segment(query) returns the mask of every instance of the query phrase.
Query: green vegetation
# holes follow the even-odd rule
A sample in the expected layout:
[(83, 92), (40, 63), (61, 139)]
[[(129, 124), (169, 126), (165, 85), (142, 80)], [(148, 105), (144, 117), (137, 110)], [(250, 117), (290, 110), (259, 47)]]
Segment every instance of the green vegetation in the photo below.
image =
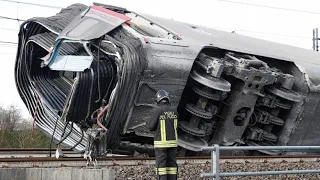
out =
[[(33, 133), (31, 129), (25, 129), (27, 130), (8, 131), (4, 130), (0, 131), (0, 148), (49, 148), (50, 144), (50, 138), (46, 137), (43, 133), (38, 130), (35, 129)], [(56, 147), (52, 144), (52, 148)]]
[[(49, 148), (50, 144), (50, 138), (47, 137), (35, 127), (33, 131), (32, 124), (33, 120), (31, 119), (27, 120), (22, 118), (21, 114), (20, 109), (13, 105), (12, 105), (5, 108), (0, 105), (0, 148)], [(55, 145), (52, 145), (52, 149), (56, 147)]]

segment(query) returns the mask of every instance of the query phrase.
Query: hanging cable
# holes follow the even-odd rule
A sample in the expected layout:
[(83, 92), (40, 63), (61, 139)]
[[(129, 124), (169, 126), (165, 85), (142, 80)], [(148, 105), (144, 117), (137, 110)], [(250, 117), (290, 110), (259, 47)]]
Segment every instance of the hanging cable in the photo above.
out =
[(58, 121), (59, 121), (59, 117), (57, 117), (54, 128), (53, 132), (51, 136), (50, 144), (49, 148), (49, 152), (50, 158), (52, 154), (51, 153), (53, 139), (56, 129)]
[(81, 129), (81, 136), (79, 141), (69, 149), (73, 150), (76, 146), (78, 146), (80, 144), (83, 139), (84, 135), (83, 129), (81, 127), (80, 131)]
[[(67, 135), (65, 135), (64, 137), (65, 130), (65, 128), (63, 134), (62, 135), (60, 140), (57, 145), (59, 145), (69, 136), (70, 136), (71, 133), (73, 129), (73, 123), (75, 122), (72, 122), (70, 126), (70, 130)], [(64, 136), (63, 139), (62, 136)]]
[(104, 126), (103, 125), (100, 121), (100, 119), (103, 115), (105, 111), (109, 108), (109, 104), (105, 106), (102, 111), (98, 114), (97, 118), (97, 122), (98, 126), (99, 126), (107, 132), (108, 132), (108, 129)]

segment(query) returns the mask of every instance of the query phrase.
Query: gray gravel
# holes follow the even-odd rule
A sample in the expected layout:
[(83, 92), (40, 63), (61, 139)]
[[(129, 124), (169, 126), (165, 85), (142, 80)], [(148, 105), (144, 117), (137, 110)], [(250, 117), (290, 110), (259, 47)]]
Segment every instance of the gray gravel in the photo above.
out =
[[(283, 162), (272, 162), (244, 163), (229, 163), (231, 162), (222, 163), (220, 167), (220, 172), (251, 171), (259, 171), (282, 170), (286, 170), (301, 169), (299, 170), (308, 169), (320, 169), (320, 162)], [(131, 179), (138, 180), (144, 180), (155, 179), (154, 166), (152, 165), (142, 165), (138, 166), (115, 166), (109, 167), (115, 170), (116, 174), (116, 179), (121, 180), (127, 180)], [(201, 179), (199, 175), (203, 172), (210, 172), (210, 164), (204, 164), (186, 164), (180, 165), (178, 170), (179, 175), (179, 179), (184, 180), (192, 180)], [(290, 175), (268, 176), (259, 177), (253, 176), (249, 177), (240, 177), (220, 178), (223, 179), (233, 179), (231, 180), (240, 179), (288, 179), (295, 179), (301, 180), (306, 179), (320, 179), (320, 174), (306, 174), (302, 175)], [(210, 178), (202, 178), (203, 180)]]

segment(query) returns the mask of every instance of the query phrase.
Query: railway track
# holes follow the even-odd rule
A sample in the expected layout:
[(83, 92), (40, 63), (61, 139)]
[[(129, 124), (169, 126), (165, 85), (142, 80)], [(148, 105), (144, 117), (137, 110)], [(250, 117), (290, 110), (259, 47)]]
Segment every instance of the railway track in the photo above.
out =
[[(51, 158), (50, 155), (50, 148), (0, 148), (0, 161), (7, 161), (28, 160), (32, 161), (32, 159), (37, 160), (43, 160), (41, 159), (53, 161), (55, 160), (59, 161), (78, 160), (83, 160), (83, 155), (75, 152), (69, 149), (62, 149), (64, 157), (57, 159), (55, 157), (55, 149), (51, 149)], [(220, 159), (276, 159), (299, 158), (315, 158), (320, 159), (320, 155), (312, 155), (281, 155), (273, 156), (269, 155), (263, 156), (259, 155), (247, 156), (220, 156)], [(112, 159), (119, 160), (155, 160), (155, 158), (153, 157), (142, 156), (144, 155), (134, 157), (127, 155), (110, 154), (106, 157), (97, 158), (100, 160), (108, 160)], [(210, 156), (191, 156), (189, 157), (177, 157), (177, 159), (183, 160), (183, 159), (187, 160), (202, 159), (210, 159)]]
[[(48, 148), (7, 148), (3, 148), (1, 149), (0, 150), (0, 157), (1, 159), (18, 158), (22, 158), (43, 157), (50, 157), (50, 149)], [(81, 157), (81, 154), (78, 154), (73, 151), (69, 149), (62, 149), (63, 152), (66, 157)], [(55, 153), (55, 149), (52, 149), (51, 152), (51, 157), (54, 157)]]
[[(55, 151), (53, 150), (50, 158), (49, 153), (50, 149), (42, 148), (40, 149), (0, 149), (0, 167), (4, 168), (9, 167), (79, 167), (92, 166), (93, 164), (84, 159), (81, 154), (77, 154), (69, 149), (63, 149), (64, 157), (58, 159), (54, 157)], [(221, 163), (243, 163), (266, 162), (294, 162), (313, 161), (320, 162), (320, 155), (301, 155), (297, 156), (291, 155), (284, 156), (220, 156)], [(138, 157), (126, 156), (112, 155), (111, 155), (97, 159), (97, 165), (102, 166), (143, 165), (147, 165), (154, 164), (155, 158), (153, 157)], [(178, 164), (210, 164), (210, 156), (198, 156), (196, 157), (177, 157)]]

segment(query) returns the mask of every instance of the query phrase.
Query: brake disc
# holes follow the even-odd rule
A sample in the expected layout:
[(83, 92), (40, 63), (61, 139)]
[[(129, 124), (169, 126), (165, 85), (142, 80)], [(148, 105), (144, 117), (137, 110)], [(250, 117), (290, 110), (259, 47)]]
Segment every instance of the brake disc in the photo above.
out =
[(206, 131), (201, 129), (197, 128), (190, 127), (187, 121), (179, 121), (179, 128), (185, 132), (192, 135), (200, 137), (204, 137), (206, 135)]
[(295, 102), (300, 102), (302, 99), (302, 97), (297, 93), (291, 90), (283, 88), (283, 87), (274, 86), (270, 86), (266, 88), (266, 92), (267, 91), (284, 99)]
[(231, 89), (231, 85), (229, 82), (222, 78), (218, 78), (210, 76), (204, 73), (200, 73), (196, 71), (198, 70), (193, 70), (191, 74), (190, 75), (194, 80), (203, 85), (213, 89), (222, 91), (227, 92), (229, 92)]
[(207, 111), (203, 109), (198, 108), (196, 105), (191, 104), (187, 104), (185, 107), (186, 110), (190, 113), (196, 116), (206, 119), (211, 119), (213, 117), (213, 113)]
[(212, 100), (217, 101), (221, 100), (221, 92), (217, 91), (219, 92), (211, 92), (203, 90), (198, 87), (193, 87), (193, 91), (197, 94), (201, 96)]

